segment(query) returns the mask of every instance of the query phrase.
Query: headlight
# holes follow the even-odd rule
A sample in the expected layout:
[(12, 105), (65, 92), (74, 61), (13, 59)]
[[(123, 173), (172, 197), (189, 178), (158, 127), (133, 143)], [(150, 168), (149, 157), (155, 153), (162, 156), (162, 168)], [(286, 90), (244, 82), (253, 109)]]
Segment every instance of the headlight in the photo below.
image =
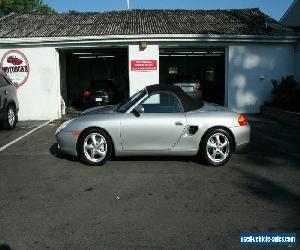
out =
[(66, 127), (73, 119), (72, 119), (70, 120), (69, 120), (63, 123), (57, 128), (56, 133), (57, 134), (58, 133)]

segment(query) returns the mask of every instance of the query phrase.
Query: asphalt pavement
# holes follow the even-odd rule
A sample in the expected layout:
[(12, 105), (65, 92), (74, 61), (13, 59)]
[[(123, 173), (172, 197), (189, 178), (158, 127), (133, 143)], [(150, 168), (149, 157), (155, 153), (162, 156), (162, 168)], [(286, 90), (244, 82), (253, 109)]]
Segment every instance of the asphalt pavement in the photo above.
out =
[[(90, 167), (78, 162), (76, 158), (66, 157), (58, 152), (55, 142), (54, 133), (60, 121), (53, 122), (29, 135), (0, 153), (0, 249), (165, 249), (239, 249), (239, 233), (244, 232), (297, 232), (299, 241), (300, 228), (300, 134), (297, 129), (254, 115), (251, 119), (252, 131), (252, 143), (242, 152), (234, 155), (225, 167), (214, 168), (199, 164), (197, 159), (192, 158), (136, 157), (113, 159), (101, 167)], [(13, 131), (0, 131), (0, 142), (2, 146), (31, 128), (27, 123), (27, 128), (19, 128)], [(43, 122), (38, 122), (31, 125), (37, 126)]]
[(22, 136), (35, 128), (36, 128), (44, 123), (46, 121), (22, 121), (18, 123), (15, 129), (11, 130), (5, 129), (0, 129), (0, 148), (9, 143)]

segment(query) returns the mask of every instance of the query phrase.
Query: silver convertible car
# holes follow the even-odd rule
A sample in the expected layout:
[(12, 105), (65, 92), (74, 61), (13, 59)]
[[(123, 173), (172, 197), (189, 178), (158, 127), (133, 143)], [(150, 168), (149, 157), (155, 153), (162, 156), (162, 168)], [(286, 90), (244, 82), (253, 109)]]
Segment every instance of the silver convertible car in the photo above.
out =
[(84, 162), (91, 165), (102, 165), (113, 155), (118, 156), (156, 156), (160, 155), (167, 156), (173, 155), (180, 156), (199, 156), (208, 164), (214, 166), (220, 166), (225, 164), (231, 156), (233, 151), (239, 150), (249, 143), (250, 137), (250, 127), (244, 115), (237, 114), (223, 107), (193, 99), (178, 87), (160, 84), (146, 87), (134, 95), (124, 104), (120, 104), (115, 106), (97, 107), (86, 110), (77, 117), (64, 123), (57, 129), (56, 134), (59, 149), (64, 153), (79, 157)]

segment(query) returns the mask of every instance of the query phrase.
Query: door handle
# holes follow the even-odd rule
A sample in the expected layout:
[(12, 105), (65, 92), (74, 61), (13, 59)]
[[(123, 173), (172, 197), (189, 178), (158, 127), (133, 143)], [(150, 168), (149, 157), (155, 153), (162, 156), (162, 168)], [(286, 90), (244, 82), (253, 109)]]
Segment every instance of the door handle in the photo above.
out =
[(5, 95), (9, 93), (8, 92), (6, 89), (4, 92)]
[(178, 121), (174, 123), (176, 124), (174, 125), (179, 126), (183, 126), (183, 122), (179, 121)]

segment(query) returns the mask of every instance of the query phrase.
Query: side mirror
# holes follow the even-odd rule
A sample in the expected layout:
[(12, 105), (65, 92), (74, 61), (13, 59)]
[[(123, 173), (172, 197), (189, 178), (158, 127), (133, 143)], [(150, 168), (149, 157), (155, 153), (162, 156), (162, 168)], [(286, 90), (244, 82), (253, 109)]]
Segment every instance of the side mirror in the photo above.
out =
[(132, 112), (133, 112), (133, 114), (137, 117), (139, 117), (141, 113), (144, 113), (144, 107), (141, 105), (139, 105), (135, 107)]

